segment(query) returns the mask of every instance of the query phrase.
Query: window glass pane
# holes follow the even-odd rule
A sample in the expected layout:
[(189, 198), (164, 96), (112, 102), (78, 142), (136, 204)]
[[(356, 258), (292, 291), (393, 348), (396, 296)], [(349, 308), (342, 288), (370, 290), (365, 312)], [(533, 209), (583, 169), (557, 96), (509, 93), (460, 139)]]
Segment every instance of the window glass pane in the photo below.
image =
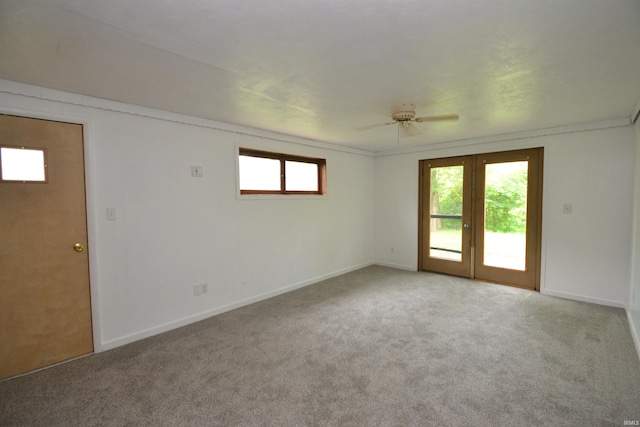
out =
[(524, 161), (514, 162), (485, 164), (485, 198), (484, 202), (485, 210), (483, 261), (484, 265), (509, 269), (524, 271), (526, 266), (526, 233), (527, 209), (528, 162)]
[(0, 153), (2, 172), (2, 179), (9, 181), (37, 181), (41, 182), (45, 181), (45, 173), (44, 150), (1, 147)]
[(429, 257), (437, 258), (460, 262), (462, 261), (462, 207), (464, 166), (448, 166), (446, 167), (435, 167), (431, 169), (430, 190), (430, 246)]
[(239, 172), (240, 190), (280, 191), (280, 161), (276, 159), (269, 159), (265, 158), (241, 155), (239, 158)]
[(291, 161), (285, 161), (286, 183), (286, 191), (318, 191), (318, 165), (314, 163), (299, 162)]

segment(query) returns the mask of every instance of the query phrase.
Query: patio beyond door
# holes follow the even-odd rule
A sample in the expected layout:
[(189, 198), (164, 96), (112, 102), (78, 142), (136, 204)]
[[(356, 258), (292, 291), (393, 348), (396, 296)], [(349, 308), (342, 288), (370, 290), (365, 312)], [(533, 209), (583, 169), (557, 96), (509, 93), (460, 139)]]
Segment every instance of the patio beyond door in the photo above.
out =
[(420, 269), (533, 289), (539, 289), (541, 209), (542, 148), (420, 161), (420, 210), (419, 263)]

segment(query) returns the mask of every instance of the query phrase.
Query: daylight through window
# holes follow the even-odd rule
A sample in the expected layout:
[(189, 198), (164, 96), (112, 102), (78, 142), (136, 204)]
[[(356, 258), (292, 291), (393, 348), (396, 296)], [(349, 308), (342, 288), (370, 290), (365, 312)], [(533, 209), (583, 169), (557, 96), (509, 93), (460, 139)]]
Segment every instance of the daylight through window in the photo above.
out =
[(0, 181), (7, 182), (47, 182), (45, 151), (44, 149), (9, 146), (0, 146)]
[(239, 182), (241, 194), (315, 194), (322, 195), (326, 194), (326, 159), (313, 158), (241, 148), (239, 152)]

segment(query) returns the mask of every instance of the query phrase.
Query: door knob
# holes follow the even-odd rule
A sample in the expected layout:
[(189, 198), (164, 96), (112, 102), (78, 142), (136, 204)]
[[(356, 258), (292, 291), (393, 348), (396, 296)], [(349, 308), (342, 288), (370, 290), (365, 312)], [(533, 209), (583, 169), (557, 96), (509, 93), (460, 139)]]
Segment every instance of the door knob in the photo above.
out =
[(79, 243), (75, 243), (74, 248), (74, 250), (78, 252), (81, 252), (85, 249), (84, 248), (83, 244)]
[(463, 227), (466, 229), (469, 229), (470, 227), (470, 225), (465, 223), (464, 225), (463, 223)]

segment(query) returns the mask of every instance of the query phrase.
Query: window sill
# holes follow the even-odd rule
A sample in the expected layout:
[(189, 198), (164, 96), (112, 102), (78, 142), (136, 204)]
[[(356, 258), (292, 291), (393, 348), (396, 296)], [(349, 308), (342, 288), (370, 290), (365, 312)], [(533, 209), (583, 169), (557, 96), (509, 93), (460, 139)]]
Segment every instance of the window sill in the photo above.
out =
[(241, 200), (290, 200), (313, 199), (326, 199), (330, 196), (326, 195), (316, 194), (243, 194), (237, 193), (236, 199)]

